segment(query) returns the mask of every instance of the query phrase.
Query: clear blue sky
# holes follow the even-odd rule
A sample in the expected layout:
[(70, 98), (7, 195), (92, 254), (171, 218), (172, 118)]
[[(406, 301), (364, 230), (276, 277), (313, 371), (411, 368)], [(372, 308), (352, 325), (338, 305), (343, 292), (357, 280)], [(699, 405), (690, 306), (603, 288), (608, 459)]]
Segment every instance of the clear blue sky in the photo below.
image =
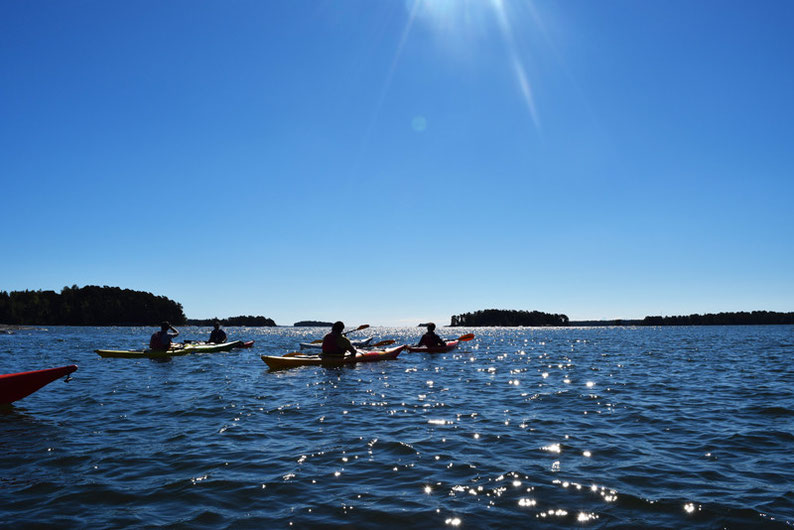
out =
[(351, 325), (448, 323), (450, 315), (489, 307), (563, 312), (575, 320), (759, 309), (794, 311), (794, 2), (699, 0), (596, 1), (440, 0), (36, 1), (6, 0), (0, 4), (0, 177), (2, 184), (0, 290), (59, 289), (67, 285), (110, 285), (153, 292), (180, 301), (190, 318), (260, 313), (286, 325), (301, 319), (344, 320)]

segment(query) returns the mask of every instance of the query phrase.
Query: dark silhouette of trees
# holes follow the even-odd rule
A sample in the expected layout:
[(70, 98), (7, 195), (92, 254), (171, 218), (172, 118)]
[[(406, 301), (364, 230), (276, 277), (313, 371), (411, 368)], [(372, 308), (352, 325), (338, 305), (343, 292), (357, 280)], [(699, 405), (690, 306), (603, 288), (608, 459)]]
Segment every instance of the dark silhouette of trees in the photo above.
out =
[(332, 327), (332, 322), (315, 321), (300, 321), (293, 324), (294, 327)]
[(156, 296), (151, 293), (105, 286), (86, 286), (81, 288), (74, 285), (70, 287), (64, 287), (60, 294), (53, 291), (24, 291), (0, 292), (0, 322), (7, 324), (69, 325), (157, 325), (165, 319), (175, 325), (185, 324), (186, 319), (181, 305), (163, 296)]
[(613, 326), (636, 326), (643, 325), (643, 321), (634, 319), (616, 319), (612, 320), (592, 320), (570, 321), (569, 326), (586, 327)]
[(490, 309), (452, 316), (450, 326), (455, 327), (501, 326), (567, 326), (569, 322), (568, 316), (561, 314), (550, 314), (537, 311), (505, 310)]
[(641, 325), (650, 326), (662, 326), (673, 325), (688, 326), (711, 325), (756, 325), (779, 324), (794, 324), (794, 312), (787, 313), (763, 311), (754, 311), (752, 312), (726, 312), (715, 314), (693, 314), (686, 316), (647, 316), (641, 321)]
[(200, 326), (211, 326), (215, 321), (219, 321), (224, 326), (237, 326), (260, 327), (271, 327), (276, 326), (275, 320), (261, 316), (252, 316), (241, 316), (231, 317), (224, 319), (213, 318), (211, 319), (188, 319), (186, 324)]

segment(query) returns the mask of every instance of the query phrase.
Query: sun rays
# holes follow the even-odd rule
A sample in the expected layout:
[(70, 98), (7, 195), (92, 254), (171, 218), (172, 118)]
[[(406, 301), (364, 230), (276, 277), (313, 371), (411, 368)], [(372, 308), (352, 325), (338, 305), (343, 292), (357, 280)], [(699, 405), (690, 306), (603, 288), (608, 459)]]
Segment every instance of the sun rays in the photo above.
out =
[[(515, 33), (514, 26), (516, 20), (522, 31), (526, 28), (533, 28), (540, 24), (539, 15), (529, 0), (508, 2), (504, 0), (406, 0), (409, 17), (395, 56), (395, 61), (401, 52), (411, 28), (418, 19), (424, 21), (446, 38), (462, 41), (464, 46), (475, 46), (478, 39), (489, 36), (495, 26), (498, 30), (504, 43), (506, 52), (506, 66), (511, 69), (515, 79), (517, 90), (536, 129), (540, 132), (541, 122), (533, 94), (532, 84), (525, 59)], [(465, 53), (465, 49), (460, 52)]]

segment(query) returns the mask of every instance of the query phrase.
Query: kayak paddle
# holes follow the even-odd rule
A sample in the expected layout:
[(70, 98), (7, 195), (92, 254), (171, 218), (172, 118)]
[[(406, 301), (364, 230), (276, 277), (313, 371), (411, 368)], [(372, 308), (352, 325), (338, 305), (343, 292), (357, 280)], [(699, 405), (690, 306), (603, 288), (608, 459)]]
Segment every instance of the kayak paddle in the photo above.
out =
[[(368, 328), (371, 325), (367, 324), (362, 324), (364, 325), (361, 325), (357, 328), (343, 333), (345, 336), (350, 333)], [(312, 341), (311, 344), (318, 344), (323, 342), (323, 339), (319, 339)]]
[(397, 341), (395, 340), (384, 340), (377, 343), (367, 346), (368, 347), (379, 347), (393, 344)]
[(461, 336), (456, 339), (453, 340), (457, 341), (470, 341), (474, 339), (475, 337), (476, 336), (472, 333), (468, 333), (470, 334), (465, 334)]
[(362, 324), (357, 328), (353, 330), (348, 331), (343, 333), (343, 335), (346, 335), (353, 332), (362, 330), (370, 327), (370, 325), (368, 324)]

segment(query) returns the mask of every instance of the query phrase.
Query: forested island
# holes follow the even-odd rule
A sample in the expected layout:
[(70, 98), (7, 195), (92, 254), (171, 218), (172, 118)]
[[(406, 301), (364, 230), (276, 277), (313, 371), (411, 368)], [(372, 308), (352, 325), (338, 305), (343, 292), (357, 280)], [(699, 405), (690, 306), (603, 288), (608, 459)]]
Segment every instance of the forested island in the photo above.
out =
[(569, 318), (563, 314), (552, 314), (536, 311), (506, 310), (488, 309), (452, 316), (450, 327), (507, 326), (568, 326)]
[(158, 325), (162, 321), (166, 320), (177, 326), (186, 323), (182, 305), (163, 296), (156, 296), (150, 293), (115, 287), (86, 286), (81, 288), (75, 285), (71, 287), (64, 287), (59, 294), (54, 291), (24, 291), (0, 292), (0, 323), (7, 324), (98, 326), (117, 325)]
[(611, 320), (593, 320), (569, 321), (569, 326), (582, 327), (614, 326), (638, 326), (643, 325), (643, 320), (631, 319), (615, 319)]
[[(59, 294), (54, 291), (24, 291), (0, 292), (0, 323), (4, 324), (98, 326), (125, 325), (157, 326), (163, 321), (168, 321), (173, 325), (190, 325), (209, 326), (217, 319), (186, 319), (182, 305), (163, 296), (157, 296), (151, 293), (105, 286), (86, 286), (81, 288), (76, 286), (63, 288)], [(276, 326), (274, 320), (261, 316), (237, 316), (218, 320), (225, 326)]]
[(212, 326), (216, 320), (223, 326), (236, 326), (259, 327), (275, 327), (276, 325), (273, 319), (262, 316), (241, 316), (231, 317), (223, 319), (216, 318), (208, 319), (188, 319), (186, 323), (189, 325), (202, 326)]
[(753, 312), (724, 312), (716, 314), (693, 314), (686, 316), (646, 316), (639, 325), (650, 326), (667, 326), (671, 325), (680, 326), (729, 325), (762, 325), (785, 324), (794, 324), (794, 312), (751, 311)]
[(300, 321), (293, 324), (294, 327), (332, 327), (332, 322), (313, 321)]
[(643, 320), (629, 319), (570, 321), (566, 315), (551, 314), (534, 311), (501, 310), (489, 309), (452, 316), (450, 327), (508, 326), (650, 326), (693, 326), (716, 325), (759, 325), (794, 324), (794, 312), (787, 313), (766, 311), (738, 312), (726, 312), (715, 314), (693, 314), (685, 316), (646, 316)]

